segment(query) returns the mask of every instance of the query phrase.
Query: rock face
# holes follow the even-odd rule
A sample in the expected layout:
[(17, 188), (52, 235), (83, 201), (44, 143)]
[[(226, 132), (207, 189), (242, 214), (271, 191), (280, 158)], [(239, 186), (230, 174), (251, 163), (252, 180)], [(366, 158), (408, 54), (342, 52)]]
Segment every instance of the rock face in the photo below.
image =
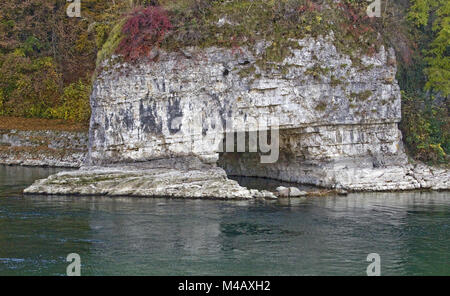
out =
[[(94, 84), (91, 100), (92, 113), (89, 138), (90, 142), (86, 165), (93, 166), (76, 173), (61, 174), (33, 186), (26, 192), (33, 193), (71, 193), (90, 194), (97, 193), (114, 194), (131, 193), (128, 185), (122, 191), (115, 181), (110, 185), (98, 186), (69, 187), (68, 177), (80, 178), (80, 174), (129, 174), (117, 172), (117, 167), (125, 163), (146, 162), (157, 159), (186, 158), (194, 157), (210, 167), (211, 183), (222, 180), (224, 188), (229, 185), (224, 171), (214, 165), (218, 163), (229, 175), (265, 177), (286, 181), (350, 190), (398, 190), (423, 188), (446, 189), (450, 187), (448, 169), (436, 173), (409, 165), (404, 151), (398, 126), (401, 116), (400, 89), (395, 79), (396, 65), (394, 53), (382, 47), (375, 55), (355, 59), (338, 52), (331, 37), (297, 40), (298, 45), (280, 62), (260, 62), (269, 44), (259, 42), (252, 51), (244, 48), (237, 51), (219, 48), (186, 49), (178, 53), (159, 52), (158, 62), (135, 65), (106, 63)], [(224, 138), (236, 132), (244, 135), (269, 129), (275, 130), (279, 136), (279, 156), (276, 162), (261, 164), (261, 152), (219, 152)], [(207, 177), (200, 170), (190, 167), (197, 172), (183, 180), (174, 178), (174, 191), (158, 191), (150, 179), (164, 179), (162, 172), (151, 171), (152, 177), (136, 181), (140, 190), (137, 195), (201, 196), (234, 197), (242, 194), (212, 189), (217, 185), (207, 185), (196, 191), (181, 184), (191, 179)], [(123, 184), (132, 184), (135, 174)], [(99, 166), (108, 166), (105, 173)], [(255, 194), (248, 192), (242, 195), (251, 196)]]
[(13, 165), (40, 166), (65, 167), (79, 167), (84, 163), (88, 149), (88, 134), (85, 132), (44, 130), (42, 131), (26, 131), (6, 129), (0, 129), (0, 164)]
[[(226, 49), (212, 48), (201, 51), (193, 49), (188, 58), (180, 53), (160, 53), (158, 63), (142, 64), (135, 67), (118, 64), (103, 72), (95, 82), (92, 98), (93, 115), (91, 120), (89, 164), (98, 164), (114, 162), (138, 161), (184, 155), (194, 155), (214, 162), (218, 158), (216, 142), (208, 141), (227, 131), (244, 131), (251, 120), (266, 120), (277, 117), (282, 134), (298, 134), (302, 139), (293, 139), (308, 159), (319, 159), (343, 157), (364, 156), (370, 149), (373, 154), (381, 153), (397, 154), (401, 137), (396, 126), (401, 116), (400, 90), (395, 81), (395, 58), (392, 51), (381, 50), (375, 57), (363, 57), (360, 68), (353, 65), (350, 57), (338, 53), (330, 39), (306, 39), (298, 41), (300, 49), (292, 49), (292, 56), (288, 56), (281, 65), (271, 69), (262, 69), (255, 63), (268, 45), (258, 44), (255, 54), (243, 48), (238, 54)], [(232, 126), (228, 129), (225, 122), (232, 122)]]

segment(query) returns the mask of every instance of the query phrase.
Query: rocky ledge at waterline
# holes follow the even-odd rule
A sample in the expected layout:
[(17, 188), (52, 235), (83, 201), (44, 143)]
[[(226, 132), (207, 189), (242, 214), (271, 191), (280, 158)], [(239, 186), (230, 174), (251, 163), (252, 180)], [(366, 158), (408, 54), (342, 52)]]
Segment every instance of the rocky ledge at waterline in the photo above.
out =
[(47, 130), (43, 126), (41, 130), (32, 130), (0, 129), (0, 164), (11, 165), (36, 166), (44, 166), (74, 168), (79, 168), (83, 163), (87, 154), (88, 140), (87, 132), (81, 131)]
[[(90, 124), (89, 151), (84, 167), (78, 171), (58, 174), (37, 182), (25, 190), (26, 193), (53, 194), (68, 194), (232, 198), (274, 197), (270, 193), (249, 190), (228, 179), (227, 175), (269, 178), (278, 180), (341, 190), (370, 191), (424, 189), (448, 190), (450, 186), (450, 174), (448, 169), (435, 169), (419, 164), (410, 164), (404, 151), (398, 124), (401, 118), (400, 89), (395, 79), (396, 62), (393, 50), (382, 48), (373, 56), (361, 55), (357, 60), (337, 51), (331, 37), (297, 39), (298, 46), (292, 47), (282, 62), (261, 62), (269, 43), (260, 42), (251, 50), (243, 48), (238, 51), (213, 47), (204, 49), (186, 48), (179, 52), (157, 52), (157, 62), (133, 64), (106, 62), (95, 82), (91, 99), (92, 115)], [(239, 152), (218, 153), (219, 147), (228, 134), (258, 132), (275, 128), (279, 136), (277, 162), (261, 163), (261, 153)], [(254, 121), (269, 123), (263, 128), (254, 127)]]
[(58, 195), (79, 195), (88, 196), (95, 195), (122, 196), (149, 197), (192, 198), (200, 199), (204, 198), (225, 199), (241, 199), (256, 198), (273, 199), (277, 197), (272, 193), (267, 191), (250, 190), (241, 186), (235, 181), (229, 180), (222, 169), (209, 165), (200, 163), (198, 159), (192, 158), (173, 159), (167, 160), (157, 160), (140, 163), (83, 167), (77, 171), (59, 173), (46, 179), (37, 181), (30, 187), (26, 189), (24, 193)]

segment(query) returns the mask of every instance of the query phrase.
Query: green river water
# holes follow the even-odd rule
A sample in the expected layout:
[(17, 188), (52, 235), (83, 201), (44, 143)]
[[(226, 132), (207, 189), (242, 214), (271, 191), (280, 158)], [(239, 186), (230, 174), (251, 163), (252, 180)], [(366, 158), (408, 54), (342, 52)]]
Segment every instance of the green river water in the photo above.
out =
[(450, 194), (445, 192), (372, 193), (261, 202), (192, 200), (143, 199), (131, 198), (22, 196), (21, 191), (35, 180), (57, 172), (53, 169), (0, 166), (0, 275), (66, 275), (66, 257), (70, 252), (81, 255), (81, 275), (366, 275), (367, 255), (375, 252), (381, 256), (381, 275), (450, 275)]

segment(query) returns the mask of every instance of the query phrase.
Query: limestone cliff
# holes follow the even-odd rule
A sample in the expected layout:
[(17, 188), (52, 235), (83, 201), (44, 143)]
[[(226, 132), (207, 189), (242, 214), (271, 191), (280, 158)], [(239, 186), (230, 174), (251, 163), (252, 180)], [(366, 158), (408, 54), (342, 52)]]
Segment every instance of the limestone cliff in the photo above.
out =
[[(103, 64), (104, 68), (95, 81), (91, 98), (92, 113), (89, 140), (89, 151), (85, 168), (80, 172), (68, 174), (80, 181), (81, 175), (89, 176), (68, 191), (68, 175), (54, 177), (38, 182), (26, 190), (27, 193), (78, 193), (119, 195), (124, 185), (126, 195), (165, 196), (183, 197), (183, 185), (173, 190), (147, 190), (162, 185), (148, 180), (172, 180), (161, 172), (144, 176), (142, 172), (123, 179), (115, 174), (113, 185), (93, 176), (105, 174), (100, 167), (108, 167), (110, 177), (112, 166), (118, 175), (124, 163), (148, 162), (163, 159), (198, 159), (198, 166), (183, 166), (178, 171), (184, 174), (191, 172), (220, 171), (216, 163), (230, 175), (267, 177), (279, 180), (350, 190), (397, 190), (427, 188), (446, 189), (450, 188), (449, 171), (442, 169), (433, 169), (409, 164), (403, 149), (401, 135), (397, 125), (401, 118), (400, 89), (395, 79), (396, 62), (393, 50), (382, 47), (376, 54), (355, 59), (338, 51), (333, 44), (333, 33), (325, 37), (291, 40), (293, 45), (282, 62), (262, 62), (260, 58), (271, 44), (267, 42), (258, 42), (254, 48), (227, 49), (214, 47), (204, 48), (186, 48), (178, 52), (155, 51), (156, 62), (133, 65), (114, 61), (114, 57)], [(279, 133), (279, 158), (275, 163), (260, 164), (260, 153), (240, 152), (219, 153), (219, 147), (226, 135), (235, 132), (247, 133), (252, 131), (251, 120), (270, 122), (275, 117), (278, 125), (267, 124), (267, 129), (276, 128)], [(256, 197), (256, 192), (244, 191), (236, 184), (231, 185), (224, 181), (224, 190), (217, 190), (217, 180), (226, 180), (225, 173), (213, 173), (210, 179), (215, 185), (211, 187), (205, 178), (184, 194), (193, 197)], [(173, 170), (173, 163), (164, 165), (160, 160), (156, 168)], [(192, 184), (192, 178), (186, 177), (181, 183)], [(140, 171), (132, 164), (127, 164), (128, 174), (130, 165), (135, 173)]]

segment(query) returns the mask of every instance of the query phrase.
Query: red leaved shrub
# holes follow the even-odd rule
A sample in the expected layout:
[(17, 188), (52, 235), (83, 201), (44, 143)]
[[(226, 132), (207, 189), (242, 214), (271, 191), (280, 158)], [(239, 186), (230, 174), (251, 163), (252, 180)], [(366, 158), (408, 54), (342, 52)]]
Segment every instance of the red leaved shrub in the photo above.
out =
[(306, 4), (305, 5), (301, 5), (298, 9), (299, 12), (302, 13), (308, 11), (306, 12), (320, 11), (322, 7), (321, 6), (321, 5), (315, 3), (310, 0), (306, 0)]
[(124, 37), (115, 52), (124, 56), (125, 60), (133, 62), (140, 58), (149, 56), (153, 47), (158, 47), (164, 38), (165, 34), (172, 28), (172, 26), (167, 13), (163, 8), (151, 6), (146, 8), (137, 8), (132, 12), (122, 28), (122, 33)]
[(375, 32), (375, 31), (372, 25), (372, 19), (367, 15), (365, 10), (360, 7), (351, 5), (351, 4), (339, 2), (338, 5), (342, 10), (347, 21), (347, 22), (343, 24), (343, 28), (354, 37), (358, 38), (362, 35), (369, 32)]

